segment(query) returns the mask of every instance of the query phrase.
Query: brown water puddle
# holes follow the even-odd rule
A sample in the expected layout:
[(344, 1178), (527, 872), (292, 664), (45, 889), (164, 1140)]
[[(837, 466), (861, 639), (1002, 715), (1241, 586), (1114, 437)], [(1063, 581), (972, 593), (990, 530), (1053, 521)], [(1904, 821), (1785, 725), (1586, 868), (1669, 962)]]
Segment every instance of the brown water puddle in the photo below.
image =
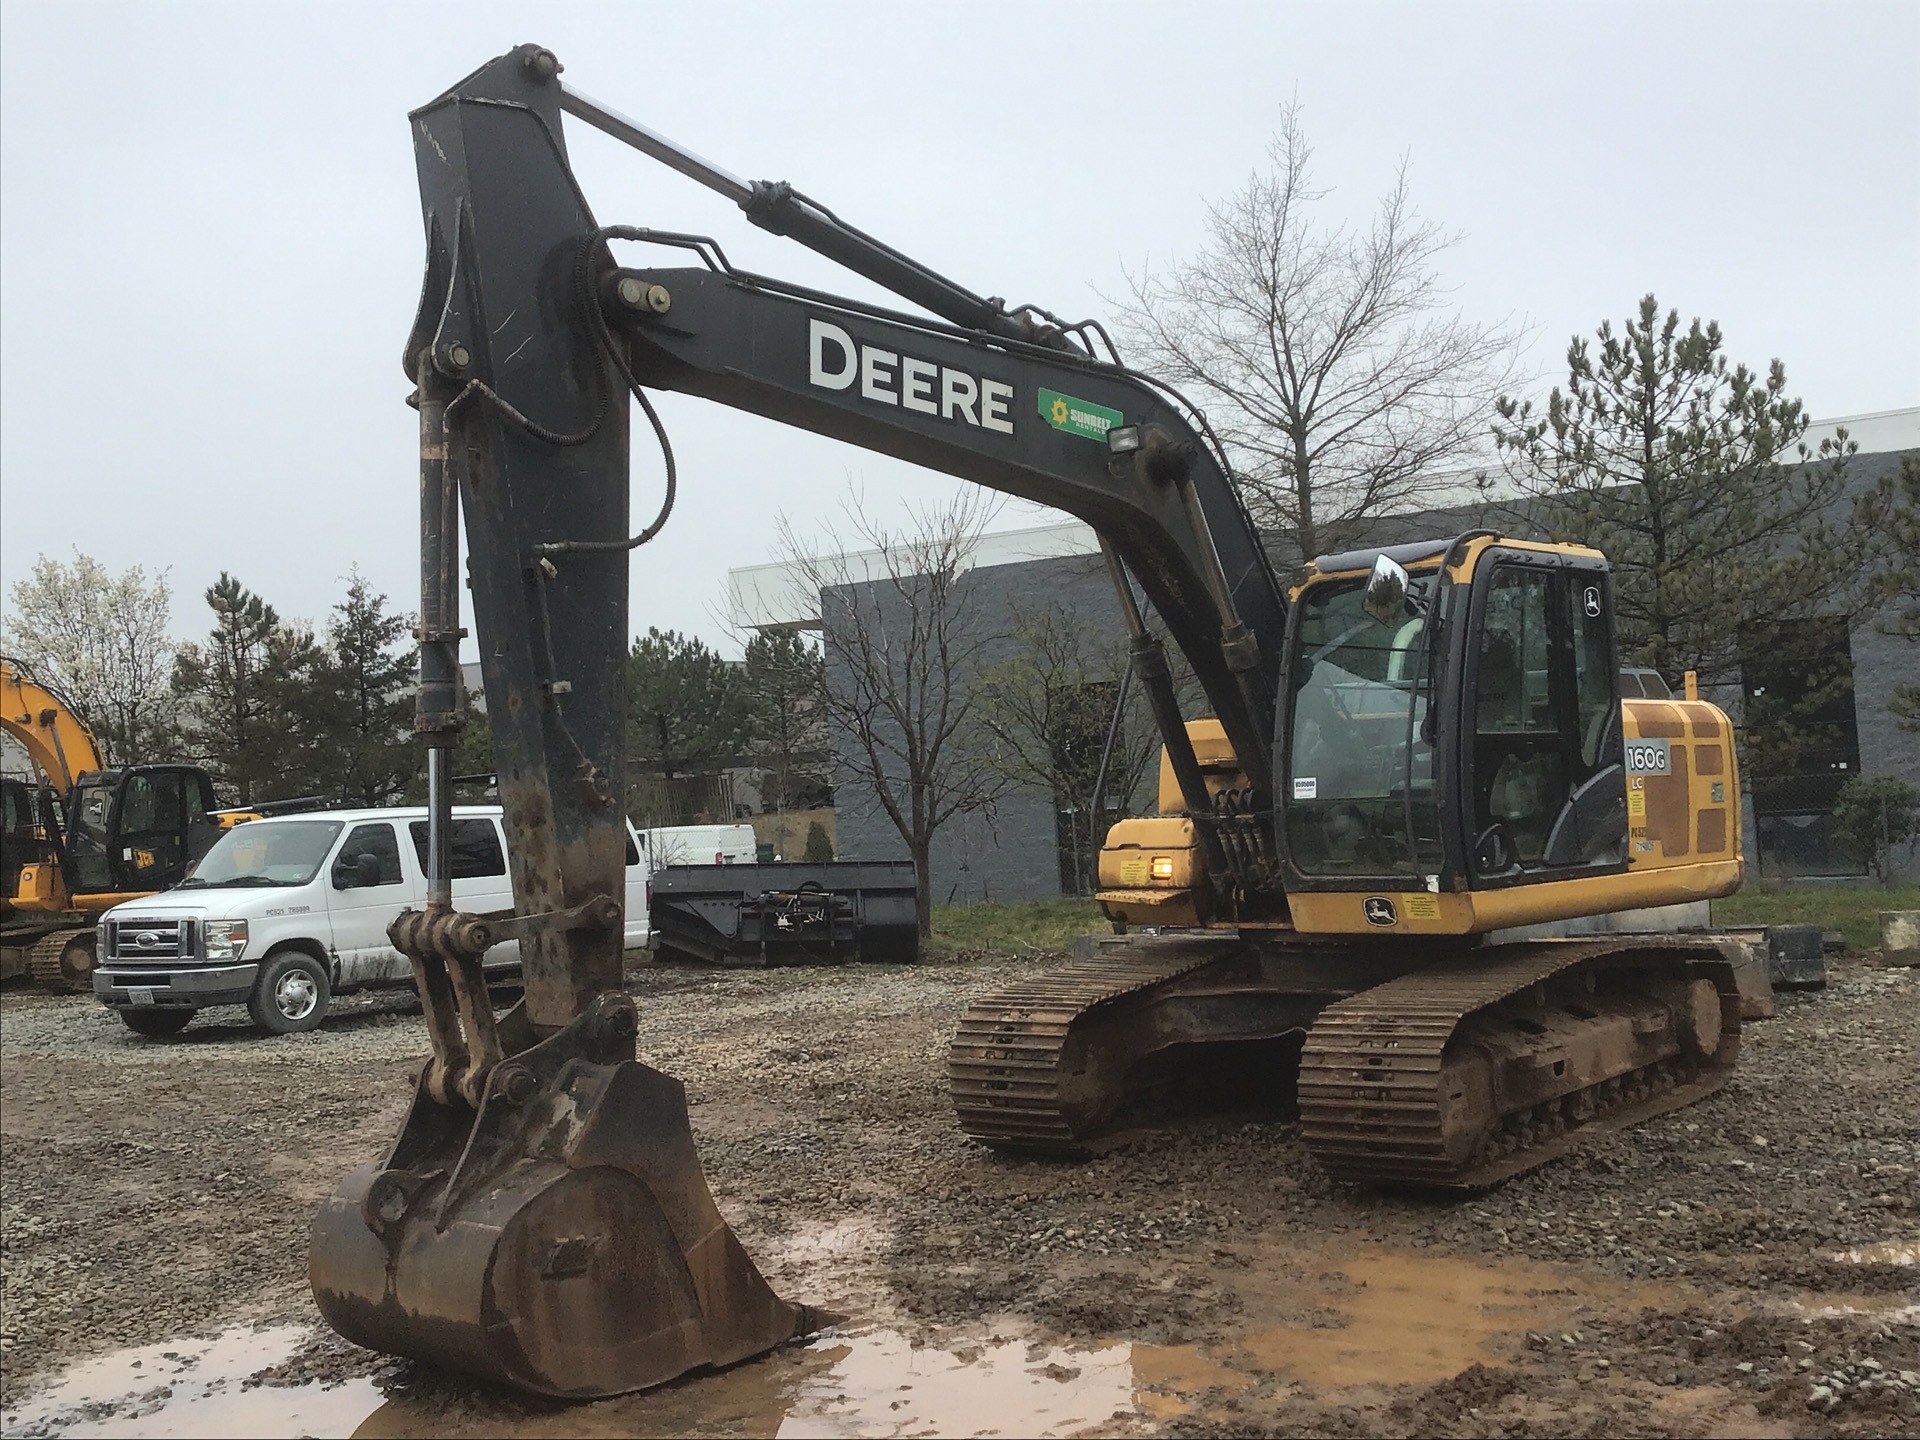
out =
[[(829, 1334), (723, 1372), (692, 1376), (659, 1389), (515, 1420), (509, 1433), (522, 1437), (680, 1435), (770, 1435), (789, 1440), (807, 1437), (984, 1436), (1067, 1436), (1138, 1414), (1135, 1377), (1125, 1342), (1083, 1351), (997, 1338), (973, 1345), (918, 1346), (898, 1331), (874, 1329)], [(501, 1434), (499, 1417), (423, 1404), (410, 1397), (394, 1396), (355, 1431), (360, 1440), (399, 1440), (400, 1436)]]
[(1358, 1252), (1305, 1276), (1302, 1299), (1312, 1317), (1308, 1324), (1286, 1323), (1254, 1332), (1239, 1347), (1254, 1367), (1319, 1387), (1431, 1382), (1453, 1376), (1474, 1363), (1494, 1363), (1522, 1345), (1526, 1332), (1570, 1328), (1581, 1305), (1619, 1296), (1623, 1287), (1569, 1279), (1565, 1273), (1512, 1264), (1490, 1267), (1466, 1261), (1398, 1252)]
[(301, 1325), (261, 1329), (233, 1328), (212, 1340), (180, 1340), (123, 1350), (76, 1366), (24, 1404), (7, 1410), (1, 1427), (7, 1436), (152, 1437), (349, 1436), (384, 1397), (371, 1380), (362, 1378), (326, 1385), (316, 1381), (296, 1386), (242, 1388), (246, 1378), (291, 1358), (312, 1332)]

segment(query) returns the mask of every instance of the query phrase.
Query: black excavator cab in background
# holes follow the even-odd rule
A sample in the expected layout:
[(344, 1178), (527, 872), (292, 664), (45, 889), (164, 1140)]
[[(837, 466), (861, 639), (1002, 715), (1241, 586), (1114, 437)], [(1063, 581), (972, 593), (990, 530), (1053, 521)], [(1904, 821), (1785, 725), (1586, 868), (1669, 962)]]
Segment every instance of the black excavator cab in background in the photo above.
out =
[[(1020, 1153), (1079, 1154), (1167, 1055), (1279, 1041), (1297, 1047), (1309, 1145), (1334, 1172), (1370, 1181), (1471, 1189), (1544, 1162), (1592, 1120), (1656, 1114), (1720, 1084), (1738, 1046), (1738, 1001), (1722, 956), (1681, 940), (1484, 943), (1490, 931), (1729, 891), (1740, 878), (1725, 717), (1708, 705), (1620, 701), (1603, 557), (1475, 532), (1411, 551), (1323, 558), (1289, 601), (1202, 417), (1165, 385), (1125, 367), (1101, 327), (978, 296), (850, 225), (788, 185), (743, 181), (564, 85), (553, 53), (525, 45), (487, 64), (412, 116), (427, 249), (425, 284), (404, 357), (420, 418), (422, 603), (417, 728), (429, 749), (429, 901), (389, 931), (412, 963), (433, 1048), (402, 1129), (383, 1158), (348, 1177), (314, 1222), (309, 1273), (321, 1312), (348, 1339), (554, 1396), (603, 1396), (749, 1357), (808, 1330), (816, 1317), (774, 1295), (717, 1211), (700, 1168), (680, 1083), (635, 1059), (636, 1004), (622, 989), (623, 754), (629, 557), (665, 524), (677, 478), (649, 387), (698, 395), (1074, 513), (1097, 532), (1164, 750), (1160, 814), (1116, 825), (1100, 857), (1101, 906), (1120, 925), (1185, 927), (976, 1002), (962, 1018), (949, 1069), (960, 1124), (992, 1148)], [(563, 115), (592, 124), (735, 201), (754, 224), (804, 243), (926, 312), (905, 314), (735, 269), (709, 238), (596, 221), (568, 167)], [(510, 913), (463, 915), (451, 900), (451, 750), (461, 721), (461, 519), (516, 905)], [(628, 518), (629, 396), (648, 421), (666, 464), (666, 500), (637, 532)], [(496, 1017), (481, 977), (481, 955), (508, 937), (520, 941), (525, 999)], [(1211, 713), (1190, 723), (1176, 698), (1161, 632), (1181, 649)], [(616, 264), (611, 241), (683, 262), (669, 268)]]

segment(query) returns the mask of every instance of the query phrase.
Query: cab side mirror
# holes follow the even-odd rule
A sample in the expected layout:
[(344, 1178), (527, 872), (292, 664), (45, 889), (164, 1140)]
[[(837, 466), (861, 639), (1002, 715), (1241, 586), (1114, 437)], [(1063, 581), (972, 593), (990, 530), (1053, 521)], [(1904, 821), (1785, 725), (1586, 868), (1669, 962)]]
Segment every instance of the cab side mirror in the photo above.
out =
[(1397, 626), (1405, 617), (1409, 586), (1409, 576), (1405, 568), (1385, 554), (1380, 554), (1376, 558), (1364, 592), (1362, 607), (1368, 616), (1383, 626)]
[(369, 888), (378, 886), (381, 882), (381, 861), (377, 855), (364, 852), (350, 858), (344, 857), (336, 863), (333, 872), (333, 885), (335, 889)]

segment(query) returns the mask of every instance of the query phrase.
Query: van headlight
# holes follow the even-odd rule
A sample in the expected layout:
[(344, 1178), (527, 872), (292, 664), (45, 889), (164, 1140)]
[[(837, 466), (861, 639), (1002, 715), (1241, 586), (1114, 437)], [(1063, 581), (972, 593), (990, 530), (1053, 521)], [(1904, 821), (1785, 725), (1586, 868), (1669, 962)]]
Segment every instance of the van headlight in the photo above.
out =
[(242, 958), (248, 939), (248, 922), (244, 920), (208, 921), (204, 930), (206, 959), (232, 961)]

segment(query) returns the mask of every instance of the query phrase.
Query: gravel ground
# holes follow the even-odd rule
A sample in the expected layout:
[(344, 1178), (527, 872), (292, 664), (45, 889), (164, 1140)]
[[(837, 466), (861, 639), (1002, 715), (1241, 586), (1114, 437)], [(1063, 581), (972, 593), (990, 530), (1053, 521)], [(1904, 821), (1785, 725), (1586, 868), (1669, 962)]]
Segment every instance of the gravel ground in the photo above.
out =
[[(1920, 1427), (1920, 1321), (1913, 1264), (1873, 1263), (1874, 1248), (1920, 1241), (1920, 973), (1841, 962), (1827, 991), (1780, 996), (1777, 1018), (1751, 1024), (1735, 1080), (1713, 1097), (1464, 1204), (1382, 1196), (1327, 1182), (1281, 1116), (1219, 1118), (1143, 1132), (1082, 1166), (999, 1160), (958, 1137), (944, 1095), (944, 1044), (964, 999), (1050, 964), (1044, 957), (882, 970), (746, 972), (640, 969), (630, 979), (642, 1009), (641, 1055), (687, 1083), (696, 1135), (716, 1199), (782, 1292), (947, 1346), (1003, 1331), (1075, 1347), (1125, 1340), (1190, 1358), (1155, 1417), (1112, 1422), (1119, 1432), (1383, 1434), (1910, 1434)], [(8, 1404), (79, 1357), (248, 1322), (316, 1321), (303, 1284), (307, 1219), (332, 1183), (391, 1136), (426, 1041), (410, 996), (358, 999), (317, 1034), (266, 1040), (219, 1011), (166, 1042), (135, 1038), (90, 999), (0, 995), (0, 1387)], [(1561, 1315), (1549, 1328), (1517, 1327), (1488, 1360), (1400, 1384), (1305, 1372), (1261, 1347), (1275, 1326), (1366, 1329), (1348, 1297), (1390, 1283), (1384, 1264), (1411, 1274), (1492, 1275)], [(527, 1416), (511, 1402), (324, 1339), (268, 1378), (276, 1382), (372, 1373), (398, 1379), (436, 1406), (436, 1427), (497, 1429)]]

